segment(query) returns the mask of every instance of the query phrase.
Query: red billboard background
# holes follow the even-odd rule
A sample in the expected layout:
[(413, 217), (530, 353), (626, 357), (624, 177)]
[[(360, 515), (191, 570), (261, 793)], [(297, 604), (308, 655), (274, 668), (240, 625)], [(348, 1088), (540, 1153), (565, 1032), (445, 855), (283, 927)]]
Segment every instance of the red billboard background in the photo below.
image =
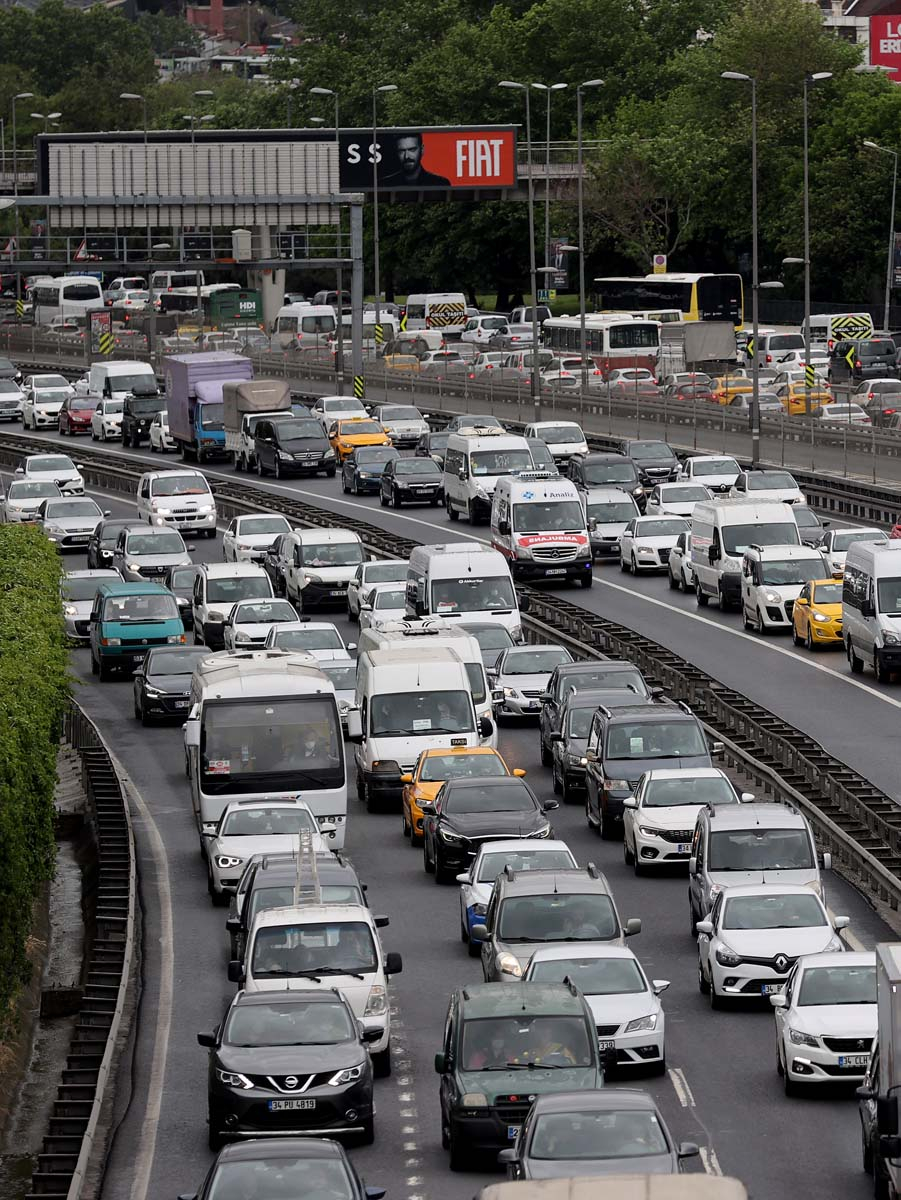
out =
[[(433, 130), (401, 129), (392, 128), (378, 131), (378, 190), (416, 190), (508, 188), (516, 185), (516, 131), (512, 128), (477, 127)], [(373, 189), (373, 149), (371, 132), (360, 131), (340, 134), (340, 188), (348, 190), (361, 191)]]
[(901, 82), (901, 14), (897, 15), (883, 15), (870, 17), (870, 64), (888, 67), (897, 73), (889, 77), (896, 82)]

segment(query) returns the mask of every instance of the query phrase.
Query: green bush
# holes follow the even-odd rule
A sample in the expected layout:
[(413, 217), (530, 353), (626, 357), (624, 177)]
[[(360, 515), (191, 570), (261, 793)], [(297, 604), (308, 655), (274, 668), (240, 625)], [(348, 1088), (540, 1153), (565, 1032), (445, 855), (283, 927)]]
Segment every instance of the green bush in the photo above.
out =
[(0, 1035), (9, 1025), (12, 1001), (31, 973), (25, 945), (30, 932), (33, 901), (54, 870), (55, 851), (53, 798), (56, 779), (56, 758), (62, 718), (69, 695), (68, 663), (59, 592), (61, 569), (58, 553), (37, 528), (4, 524), (0, 528)]

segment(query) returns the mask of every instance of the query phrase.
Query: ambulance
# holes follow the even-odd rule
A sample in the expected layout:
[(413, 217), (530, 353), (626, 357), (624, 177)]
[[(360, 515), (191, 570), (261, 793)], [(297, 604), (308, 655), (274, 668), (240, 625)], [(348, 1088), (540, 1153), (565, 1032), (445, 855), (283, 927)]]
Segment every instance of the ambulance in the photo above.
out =
[(585, 513), (574, 482), (546, 472), (523, 472), (516, 476), (500, 477), (494, 492), (491, 514), (491, 545), (508, 559), (514, 580), (554, 579), (578, 584), (588, 589), (592, 584), (592, 554)]

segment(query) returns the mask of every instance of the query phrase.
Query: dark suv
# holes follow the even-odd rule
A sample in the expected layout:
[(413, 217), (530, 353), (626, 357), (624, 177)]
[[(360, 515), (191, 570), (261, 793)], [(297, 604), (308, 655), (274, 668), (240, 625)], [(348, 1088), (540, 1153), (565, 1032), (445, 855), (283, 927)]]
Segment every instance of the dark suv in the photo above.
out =
[(257, 422), (254, 431), (254, 453), (258, 475), (274, 474), (276, 478), (292, 475), (325, 473), (329, 477), (335, 477), (337, 467), (335, 454), (319, 422), (313, 417), (286, 417), (275, 419), (264, 419)]
[(641, 775), (651, 769), (713, 767), (711, 751), (702, 725), (686, 705), (666, 703), (653, 706), (622, 707), (614, 709), (599, 707), (592, 722), (586, 750), (586, 816), (590, 825), (599, 829), (602, 839), (614, 839), (622, 836), (623, 800), (634, 793)]
[(604, 659), (561, 664), (555, 668), (549, 679), (546, 691), (539, 696), (542, 705), (539, 717), (540, 741), (542, 764), (550, 767), (553, 763), (553, 734), (561, 732), (561, 716), (564, 703), (571, 691), (621, 688), (625, 689), (632, 688), (640, 697), (645, 698), (661, 694), (661, 689), (649, 689), (639, 669), (628, 662)]
[(620, 453), (592, 452), (586, 455), (577, 455), (569, 460), (568, 473), (576, 485), (588, 489), (596, 487), (617, 487), (633, 496), (641, 512), (645, 511), (647, 500), (637, 467), (631, 459)]
[(884, 337), (875, 337), (870, 339), (841, 340), (835, 343), (829, 355), (828, 379), (830, 383), (868, 379), (897, 378), (899, 373), (897, 363), (897, 350), (894, 340)]
[(124, 399), (121, 427), (122, 445), (137, 448), (150, 439), (150, 426), (156, 413), (166, 410), (167, 397), (161, 394), (153, 383), (137, 382), (134, 386), (132, 393)]
[(536, 1095), (598, 1089), (604, 1082), (594, 1018), (586, 1000), (573, 984), (518, 983), (503, 988), (485, 984), (460, 987), (452, 994), (446, 1018), (443, 1047), (435, 1057), (435, 1068), (440, 1077), (441, 1143), (450, 1153), (450, 1168), (455, 1171), (468, 1169), (477, 1155), (493, 1155), (512, 1145)]
[(634, 462), (640, 481), (645, 488), (651, 487), (658, 483), (675, 480), (679, 477), (681, 466), (679, 459), (667, 442), (659, 440), (637, 440), (623, 439), (616, 447), (621, 453)]

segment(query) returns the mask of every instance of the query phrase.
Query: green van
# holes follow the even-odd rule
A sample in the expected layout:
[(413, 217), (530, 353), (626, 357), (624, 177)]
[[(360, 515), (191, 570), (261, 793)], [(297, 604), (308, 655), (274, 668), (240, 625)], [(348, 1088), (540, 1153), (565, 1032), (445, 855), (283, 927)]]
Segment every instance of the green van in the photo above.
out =
[(90, 618), (91, 672), (106, 681), (114, 671), (131, 670), (143, 660), (149, 649), (161, 645), (186, 643), (186, 638), (175, 595), (160, 584), (147, 582), (111, 582), (101, 584), (97, 592)]

